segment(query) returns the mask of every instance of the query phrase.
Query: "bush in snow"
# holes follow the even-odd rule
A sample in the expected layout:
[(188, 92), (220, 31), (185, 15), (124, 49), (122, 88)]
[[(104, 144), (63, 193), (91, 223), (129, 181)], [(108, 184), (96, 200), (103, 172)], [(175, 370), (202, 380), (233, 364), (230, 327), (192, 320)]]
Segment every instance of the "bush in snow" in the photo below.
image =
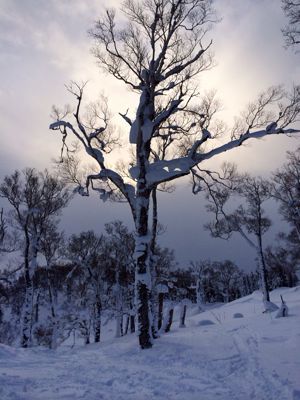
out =
[(282, 302), (280, 307), (276, 315), (276, 318), (285, 317), (289, 316), (288, 315), (288, 308), (281, 295), (281, 300)]
[(200, 322), (199, 320), (198, 326), (203, 326), (214, 325), (215, 323), (213, 321), (209, 320), (201, 320)]

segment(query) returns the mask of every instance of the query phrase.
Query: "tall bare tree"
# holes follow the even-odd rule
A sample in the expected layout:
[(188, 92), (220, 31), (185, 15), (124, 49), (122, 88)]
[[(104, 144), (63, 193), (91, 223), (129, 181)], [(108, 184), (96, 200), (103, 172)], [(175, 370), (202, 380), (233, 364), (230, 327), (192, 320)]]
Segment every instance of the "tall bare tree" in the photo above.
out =
[(22, 347), (28, 347), (31, 343), (32, 313), (33, 299), (34, 290), (32, 278), (36, 268), (38, 253), (40, 252), (41, 238), (46, 232), (51, 222), (67, 204), (69, 200), (69, 195), (63, 184), (47, 172), (43, 173), (39, 173), (32, 168), (28, 168), (21, 173), (17, 170), (11, 175), (5, 177), (0, 187), (0, 197), (4, 198), (8, 201), (10, 208), (10, 221), (21, 234), (23, 241), (22, 249), (23, 255), (25, 286), (25, 298), (23, 308), (21, 335), (21, 343)]
[(51, 271), (55, 264), (58, 260), (61, 254), (59, 254), (63, 247), (64, 243), (64, 234), (58, 231), (56, 224), (52, 221), (48, 223), (47, 228), (41, 237), (39, 246), (40, 252), (44, 257), (46, 262), (46, 273), (48, 289), (49, 302), (51, 314), (51, 322), (52, 326), (50, 348), (52, 349), (56, 349), (58, 344), (59, 322), (57, 307), (57, 298), (54, 286), (51, 277)]
[[(236, 183), (230, 190), (228, 185), (225, 186), (224, 182), (214, 182), (208, 186), (210, 204), (207, 209), (215, 214), (215, 221), (207, 225), (213, 236), (228, 239), (235, 232), (239, 233), (254, 250), (256, 254), (256, 258), (259, 272), (264, 306), (266, 311), (272, 311), (275, 307), (270, 301), (269, 288), (263, 243), (263, 235), (267, 232), (271, 225), (270, 219), (265, 216), (264, 208), (264, 204), (271, 196), (271, 188), (269, 182), (260, 178), (254, 178), (248, 175), (236, 175), (234, 179)], [(243, 199), (243, 203), (238, 206), (234, 211), (229, 211), (230, 207), (226, 210), (230, 199), (237, 194)]]
[(284, 264), (291, 264), (291, 269), (295, 269), (299, 268), (300, 258), (300, 175), (300, 148), (297, 148), (295, 151), (287, 153), (287, 162), (273, 174), (272, 185), (272, 195), (279, 204), (279, 211), (285, 220), (289, 225), (290, 229), (287, 233), (281, 232), (279, 236), (282, 248), (277, 250), (282, 254), (286, 254), (286, 260)]
[[(190, 174), (191, 170), (200, 163), (241, 145), (247, 140), (273, 134), (291, 134), (299, 130), (287, 128), (299, 115), (300, 93), (299, 87), (295, 87), (289, 95), (280, 88), (273, 88), (261, 95), (257, 102), (251, 104), (251, 112), (248, 119), (236, 127), (230, 141), (208, 147), (220, 131), (216, 123), (215, 130), (211, 122), (209, 131), (206, 123), (212, 118), (205, 108), (201, 109), (201, 98), (198, 92), (196, 78), (198, 74), (212, 67), (213, 62), (210, 50), (212, 43), (206, 39), (209, 28), (216, 19), (211, 0), (147, 0), (143, 1), (125, 0), (121, 9), (126, 21), (117, 19), (115, 10), (107, 10), (90, 33), (95, 40), (94, 53), (101, 67), (139, 96), (136, 112), (131, 117), (127, 112), (119, 113), (129, 128), (129, 142), (134, 149), (135, 162), (129, 170), (132, 181), (128, 182), (122, 175), (108, 166), (105, 156), (115, 143), (106, 105), (102, 105), (102, 113), (95, 111), (92, 125), (81, 113), (84, 90), (84, 85), (73, 84), (69, 89), (77, 98), (77, 106), (72, 118), (56, 112), (56, 121), (50, 125), (50, 129), (60, 131), (63, 139), (63, 150), (67, 151), (67, 137), (70, 132), (96, 163), (98, 169), (87, 176), (85, 187), (79, 184), (79, 193), (86, 195), (91, 187), (99, 191), (103, 199), (114, 196), (116, 187), (130, 207), (136, 230), (136, 268), (135, 281), (139, 342), (142, 349), (152, 347), (152, 323), (149, 302), (151, 291), (151, 240), (149, 214), (152, 192), (160, 185)], [(167, 143), (163, 158), (158, 154), (157, 149), (161, 143)], [(268, 110), (277, 104), (277, 110), (272, 113)]]
[(284, 218), (289, 224), (294, 231), (294, 235), (300, 243), (300, 146), (296, 151), (287, 153), (287, 162), (273, 174), (272, 196), (278, 201), (280, 208), (280, 212)]
[(106, 251), (107, 243), (106, 238), (102, 235), (98, 237), (92, 230), (87, 232), (82, 232), (78, 235), (72, 235), (69, 241), (67, 249), (67, 255), (77, 268), (78, 267), (85, 277), (88, 287), (92, 293), (90, 301), (93, 307), (93, 321), (95, 336), (95, 342), (100, 342), (101, 336), (101, 324), (103, 305), (103, 297), (105, 294), (103, 289), (104, 281), (104, 276), (106, 272), (107, 260), (108, 255)]

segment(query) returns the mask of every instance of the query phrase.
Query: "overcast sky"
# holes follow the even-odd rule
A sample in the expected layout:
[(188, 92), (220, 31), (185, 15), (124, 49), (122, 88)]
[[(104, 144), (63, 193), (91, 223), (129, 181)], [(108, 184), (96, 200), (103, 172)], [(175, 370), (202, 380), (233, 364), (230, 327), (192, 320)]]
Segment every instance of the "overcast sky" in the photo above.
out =
[[(126, 111), (127, 104), (133, 104), (134, 97), (118, 82), (100, 72), (90, 52), (92, 43), (87, 33), (106, 5), (120, 5), (120, 1), (82, 0), (0, 0), (0, 148), (0, 178), (16, 169), (32, 166), (41, 169), (51, 166), (51, 160), (59, 155), (60, 138), (48, 129), (52, 104), (62, 105), (72, 101), (63, 85), (72, 80), (89, 80), (89, 94), (91, 98), (102, 91), (108, 96), (110, 107), (117, 117), (119, 111)], [(283, 48), (281, 29), (286, 23), (279, 0), (215, 0), (216, 8), (222, 20), (211, 33), (217, 65), (213, 70), (200, 76), (200, 87), (217, 90), (223, 104), (223, 115), (228, 121), (261, 91), (272, 85), (283, 84), (290, 88), (293, 82), (299, 83), (300, 71), (300, 54)], [(167, 226), (167, 233), (160, 238), (163, 244), (175, 249), (178, 261), (182, 263), (201, 258), (223, 259), (230, 258), (247, 267), (253, 265), (254, 256), (240, 238), (225, 243), (212, 239), (203, 230), (203, 223), (208, 220), (201, 197), (192, 195), (189, 183), (186, 179), (180, 183), (174, 195), (161, 195), (160, 210), (161, 222)], [(94, 197), (89, 199), (76, 198), (62, 217), (62, 225), (68, 233), (91, 229), (101, 232), (104, 223), (117, 218), (131, 225), (128, 206), (102, 202)], [(300, 143), (298, 139), (276, 137), (249, 144), (232, 152), (226, 159), (237, 162), (240, 169), (255, 174), (268, 174), (283, 163), (286, 151), (296, 148)], [(281, 229), (281, 225), (274, 227), (272, 234)], [(214, 161), (214, 165), (219, 165), (224, 158)], [(269, 212), (274, 213), (274, 207), (270, 207)]]

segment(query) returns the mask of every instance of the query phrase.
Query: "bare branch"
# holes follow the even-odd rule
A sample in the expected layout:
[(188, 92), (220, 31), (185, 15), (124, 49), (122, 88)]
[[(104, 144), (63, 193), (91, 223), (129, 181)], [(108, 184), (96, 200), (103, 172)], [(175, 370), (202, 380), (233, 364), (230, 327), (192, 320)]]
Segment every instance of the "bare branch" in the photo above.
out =
[(288, 19), (288, 25), (282, 30), (285, 40), (287, 47), (297, 47), (300, 43), (300, 2), (297, 0), (282, 0), (282, 7), (285, 14)]

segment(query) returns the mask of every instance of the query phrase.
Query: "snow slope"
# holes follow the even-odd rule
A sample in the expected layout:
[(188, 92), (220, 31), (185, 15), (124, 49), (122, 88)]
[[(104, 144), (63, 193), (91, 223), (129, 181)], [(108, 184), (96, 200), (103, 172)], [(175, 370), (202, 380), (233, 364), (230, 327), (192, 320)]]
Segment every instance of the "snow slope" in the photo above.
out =
[(155, 341), (155, 346), (149, 350), (139, 350), (137, 346), (137, 338), (133, 335), (117, 339), (107, 338), (103, 343), (71, 348), (66, 345), (55, 352), (39, 348), (26, 350), (0, 345), (0, 400), (65, 400), (70, 399), (101, 400), (146, 400), (150, 399), (195, 400), (248, 400), (252, 399), (263, 400), (300, 400), (300, 287), (290, 289), (277, 289), (271, 293), (271, 300), (280, 305), (280, 293), (289, 306), (290, 317), (276, 319), (274, 314), (262, 314), (261, 295), (257, 292), (228, 304), (193, 315), (194, 310), (190, 310), (186, 328), (178, 328), (178, 320), (172, 325), (173, 330)]

